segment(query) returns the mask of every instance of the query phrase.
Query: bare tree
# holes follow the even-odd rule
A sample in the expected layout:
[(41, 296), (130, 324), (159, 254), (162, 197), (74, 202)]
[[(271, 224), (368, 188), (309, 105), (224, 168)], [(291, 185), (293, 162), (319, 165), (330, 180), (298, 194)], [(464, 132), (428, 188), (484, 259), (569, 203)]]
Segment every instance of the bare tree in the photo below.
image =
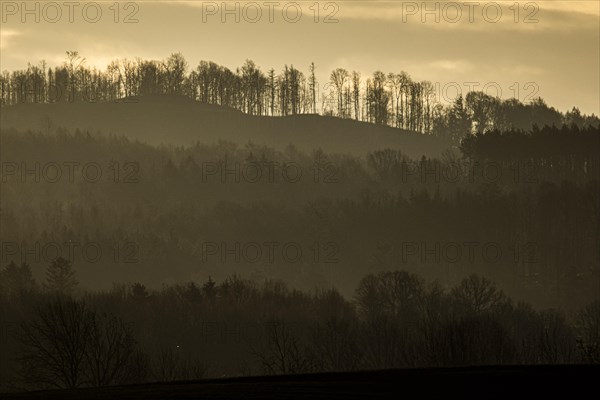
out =
[(128, 381), (129, 375), (132, 371), (129, 368), (133, 359), (135, 348), (135, 341), (132, 333), (119, 318), (105, 314), (100, 315), (94, 315), (93, 323), (90, 328), (86, 355), (89, 382), (94, 386), (104, 386), (115, 384), (124, 383)]
[(360, 108), (360, 93), (361, 77), (359, 72), (353, 70), (352, 75), (352, 95), (354, 111), (354, 117), (357, 121), (361, 119)]
[(584, 361), (589, 362), (596, 363), (600, 362), (600, 301), (595, 301), (587, 306), (578, 314), (576, 322), (576, 328), (578, 337), (577, 342)]
[(206, 365), (197, 358), (189, 354), (183, 355), (184, 349), (177, 345), (174, 347), (168, 347), (160, 349), (155, 361), (153, 371), (155, 379), (166, 382), (167, 381), (195, 379), (199, 379), (203, 378), (206, 372)]
[(317, 113), (317, 107), (316, 109), (317, 99), (317, 80), (315, 74), (315, 70), (316, 68), (314, 62), (310, 64), (309, 72), (310, 70), (309, 81), (310, 106), (311, 111), (313, 114)]
[(358, 369), (362, 364), (363, 360), (362, 351), (358, 341), (358, 327), (350, 321), (342, 318), (331, 317), (325, 321), (313, 325), (311, 332), (313, 358), (319, 371), (346, 371)]
[(344, 94), (344, 88), (347, 80), (349, 76), (348, 71), (342, 68), (338, 68), (332, 72), (330, 78), (331, 83), (333, 84), (336, 90), (338, 102), (338, 117), (345, 117)]
[(424, 117), (424, 124), (423, 133), (431, 134), (432, 129), (433, 109), (435, 105), (435, 88), (433, 84), (429, 81), (422, 81), (421, 85), (423, 93), (422, 94), (425, 102)]
[(385, 90), (386, 78), (385, 74), (381, 71), (377, 71), (373, 74), (373, 78), (367, 82), (367, 99), (369, 110), (369, 121), (379, 125), (384, 125), (388, 123), (389, 114), (388, 111), (388, 106), (390, 97), (388, 92)]
[(71, 101), (76, 101), (76, 92), (78, 83), (77, 76), (78, 71), (83, 65), (86, 61), (86, 59), (80, 56), (78, 51), (66, 51), (67, 56), (67, 60), (66, 65), (68, 69), (69, 74), (70, 90), (70, 97)]
[(452, 289), (451, 294), (452, 298), (461, 309), (465, 311), (479, 313), (497, 308), (508, 301), (503, 292), (497, 289), (495, 284), (485, 278), (476, 275), (472, 275), (465, 279), (456, 287)]
[(251, 346), (251, 353), (258, 359), (264, 370), (268, 374), (290, 374), (308, 372), (311, 367), (311, 363), (301, 345), (297, 336), (291, 328), (282, 320), (277, 319), (267, 324), (267, 338), (266, 342), (262, 347), (257, 349)]
[(187, 62), (181, 53), (173, 53), (167, 60), (164, 65), (166, 71), (167, 83), (167, 93), (172, 94), (182, 94), (182, 91), (184, 80), (188, 65)]
[(22, 374), (26, 382), (45, 387), (76, 388), (83, 385), (102, 386), (127, 382), (133, 370), (135, 343), (132, 334), (118, 318), (106, 315), (99, 316), (82, 301), (60, 296), (44, 308), (38, 309), (37, 316), (32, 322), (24, 324), (21, 340), (24, 349), (21, 358), (23, 368)]
[(74, 388), (81, 386), (85, 380), (83, 369), (85, 361), (85, 356), (88, 349), (90, 332), (94, 323), (94, 313), (88, 309), (85, 303), (68, 298), (60, 297), (45, 308), (39, 309), (37, 315), (37, 319), (23, 326), (21, 341), (24, 347), (24, 352), (21, 358), (25, 381), (45, 387)]

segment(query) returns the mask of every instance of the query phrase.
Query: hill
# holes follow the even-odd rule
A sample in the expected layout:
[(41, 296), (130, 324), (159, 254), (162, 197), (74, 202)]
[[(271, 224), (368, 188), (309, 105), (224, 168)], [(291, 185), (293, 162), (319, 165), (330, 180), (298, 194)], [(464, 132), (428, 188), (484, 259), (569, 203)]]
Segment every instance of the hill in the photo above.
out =
[(411, 157), (438, 156), (452, 144), (444, 140), (408, 131), (353, 120), (317, 115), (300, 115), (281, 117), (252, 116), (226, 107), (200, 103), (182, 96), (164, 95), (153, 95), (107, 103), (86, 103), (21, 104), (2, 108), (1, 124), (3, 129), (36, 130), (45, 131), (59, 127), (122, 135), (152, 144), (163, 144), (188, 145), (198, 142), (211, 144), (223, 139), (244, 145), (250, 141), (282, 149), (293, 143), (299, 150), (310, 151), (320, 148), (327, 152), (345, 153), (362, 155), (369, 151), (386, 148), (398, 148)]

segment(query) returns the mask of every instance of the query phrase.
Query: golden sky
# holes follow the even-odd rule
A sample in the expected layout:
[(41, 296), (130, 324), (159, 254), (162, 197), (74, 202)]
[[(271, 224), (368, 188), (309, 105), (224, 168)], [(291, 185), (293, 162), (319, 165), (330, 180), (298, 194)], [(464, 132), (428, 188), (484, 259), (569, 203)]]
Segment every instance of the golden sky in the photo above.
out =
[(51, 66), (63, 63), (65, 50), (78, 50), (87, 60), (87, 64), (103, 68), (114, 58), (162, 59), (174, 52), (182, 52), (193, 68), (201, 60), (215, 61), (233, 69), (250, 57), (264, 70), (274, 67), (277, 71), (290, 63), (307, 73), (310, 62), (315, 62), (321, 86), (325, 84), (330, 71), (338, 67), (360, 71), (364, 77), (377, 70), (388, 72), (406, 71), (416, 80), (429, 80), (437, 84), (441, 97), (451, 97), (458, 86), (465, 93), (470, 87), (500, 94), (502, 98), (517, 97), (524, 101), (533, 96), (539, 96), (563, 111), (577, 105), (585, 113), (600, 113), (600, 1), (499, 1), (429, 2), (415, 1), (243, 1), (239, 2), (171, 1), (98, 1), (94, 2), (28, 1), (25, 9), (20, 1), (1, 1), (0, 60), (2, 70), (11, 70), (44, 60)]

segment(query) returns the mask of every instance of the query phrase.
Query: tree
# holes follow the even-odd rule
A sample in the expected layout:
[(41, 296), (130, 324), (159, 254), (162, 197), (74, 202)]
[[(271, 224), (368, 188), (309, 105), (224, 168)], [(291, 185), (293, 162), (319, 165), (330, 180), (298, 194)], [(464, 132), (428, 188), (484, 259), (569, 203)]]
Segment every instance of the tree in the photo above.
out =
[(23, 352), (20, 358), (22, 363), (24, 379), (28, 382), (43, 387), (76, 388), (83, 385), (102, 386), (127, 382), (134, 367), (135, 341), (131, 332), (118, 318), (107, 314), (99, 315), (83, 301), (68, 297), (60, 296), (45, 307), (38, 309), (34, 320), (23, 325), (20, 339), (23, 346)]
[(164, 65), (166, 73), (167, 85), (167, 94), (183, 94), (183, 85), (188, 65), (187, 62), (181, 53), (173, 53), (167, 60)]
[(344, 98), (343, 93), (344, 87), (349, 76), (348, 71), (342, 68), (338, 68), (332, 72), (330, 76), (330, 80), (336, 89), (337, 97), (338, 112), (338, 116), (343, 118), (346, 116), (345, 109)]
[(416, 366), (418, 359), (417, 355), (418, 349), (415, 345), (419, 336), (417, 328), (424, 297), (423, 282), (416, 276), (404, 271), (386, 271), (376, 275), (370, 274), (361, 280), (356, 291), (356, 302), (363, 320), (361, 332), (362, 340), (361, 345), (365, 352), (367, 365), (372, 368), (392, 368), (412, 366)]
[(245, 64), (242, 67), (242, 74), (241, 78), (242, 82), (242, 107), (243, 111), (251, 115), (260, 114), (262, 113), (262, 100), (263, 94), (267, 81), (263, 74), (256, 66), (254, 62), (250, 60), (246, 60)]
[(46, 114), (40, 118), (40, 126), (43, 132), (44, 132), (48, 135), (51, 133), (54, 127), (54, 123), (51, 117), (47, 114)]
[(462, 95), (459, 95), (449, 110), (448, 115), (447, 127), (450, 137), (454, 140), (458, 140), (471, 132), (471, 122), (467, 112), (467, 110), (463, 103)]
[(369, 111), (369, 121), (379, 125), (385, 125), (388, 121), (388, 105), (390, 97), (388, 92), (385, 90), (386, 78), (385, 73), (378, 71), (373, 74), (372, 80), (367, 80), (367, 94), (366, 98)]
[(436, 100), (435, 99), (435, 88), (433, 84), (429, 81), (422, 81), (421, 85), (423, 92), (423, 97), (425, 102), (424, 117), (424, 124), (423, 133), (431, 134), (433, 127), (433, 114)]
[(317, 81), (315, 73), (316, 68), (314, 62), (312, 62), (309, 68), (310, 75), (309, 76), (309, 80), (310, 108), (312, 113), (315, 114), (317, 113)]
[(215, 283), (212, 279), (210, 275), (208, 281), (203, 284), (202, 289), (203, 296), (207, 299), (208, 299), (213, 305), (216, 300), (217, 292), (218, 291)]
[(131, 294), (132, 298), (138, 300), (142, 300), (148, 298), (149, 296), (146, 286), (141, 283), (137, 282), (131, 285)]
[[(402, 93), (402, 89), (403, 79), (400, 74), (388, 73), (388, 85), (390, 86), (392, 95), (391, 98), (392, 102), (391, 106), (393, 111), (394, 120), (393, 123), (396, 127), (400, 127), (400, 123), (401, 119), (399, 103), (400, 103), (400, 97)], [(395, 108), (393, 107), (395, 103)]]
[(177, 380), (192, 380), (202, 379), (206, 372), (206, 365), (200, 359), (195, 357), (191, 354), (187, 353), (183, 355), (183, 351), (178, 345), (176, 348), (170, 347), (162, 348), (157, 356), (153, 366), (154, 379), (165, 382)]
[(35, 283), (29, 264), (23, 263), (18, 267), (12, 260), (10, 264), (0, 271), (0, 293), (8, 298), (15, 298), (29, 293), (33, 291), (35, 287)]
[(485, 278), (476, 275), (472, 275), (463, 280), (457, 287), (453, 288), (450, 294), (452, 299), (461, 311), (480, 313), (487, 311), (497, 310), (501, 305), (505, 304), (508, 300), (501, 290), (496, 289), (495, 284)]
[(582, 357), (585, 362), (596, 363), (600, 363), (600, 301), (597, 300), (587, 306), (577, 315), (576, 324), (576, 328), (578, 337), (577, 341)]
[(360, 93), (361, 77), (359, 72), (353, 70), (352, 75), (352, 96), (354, 112), (354, 117), (357, 121), (361, 119), (360, 108)]
[(66, 65), (68, 69), (70, 86), (70, 101), (75, 101), (79, 99), (76, 96), (77, 86), (78, 84), (77, 73), (86, 61), (86, 59), (80, 56), (78, 51), (66, 51), (67, 56), (67, 60)]
[(408, 116), (409, 90), (412, 84), (411, 78), (409, 74), (403, 71), (401, 71), (399, 75), (400, 85), (400, 108), (398, 113), (400, 119), (399, 123), (399, 127), (407, 128)]
[(266, 341), (260, 349), (252, 348), (251, 351), (261, 364), (266, 374), (294, 374), (309, 372), (312, 364), (306, 356), (306, 352), (301, 345), (298, 337), (294, 330), (289, 327), (284, 320), (276, 319), (267, 324), (267, 337)]
[(135, 354), (135, 341), (132, 332), (121, 320), (114, 316), (106, 314), (92, 314), (93, 317), (90, 326), (85, 355), (87, 366), (87, 374), (88, 382), (93, 386), (107, 386), (113, 384), (119, 384), (126, 383), (130, 377), (131, 369), (129, 368)]
[(466, 107), (471, 116), (472, 121), (475, 123), (477, 132), (485, 132), (492, 128), (497, 119), (496, 112), (498, 109), (498, 100), (480, 91), (474, 91), (468, 93), (465, 98)]
[(367, 162), (370, 167), (373, 168), (381, 179), (398, 178), (401, 171), (402, 163), (406, 161), (406, 159), (399, 150), (387, 148), (385, 149), (367, 153)]
[(442, 321), (441, 326), (428, 337), (427, 354), (430, 365), (455, 366), (493, 365), (509, 364), (513, 362), (514, 352), (514, 343), (511, 342), (506, 330), (498, 320), (488, 315), (473, 315), (462, 318), (454, 318), (446, 321)]
[(289, 105), (292, 116), (301, 112), (302, 96), (302, 88), (305, 82), (304, 75), (292, 65), (289, 69), (286, 69), (287, 75), (284, 80), (287, 84), (286, 92), (288, 95)]
[(423, 295), (423, 284), (420, 278), (405, 271), (390, 271), (380, 273), (376, 275), (369, 275), (362, 279), (356, 291), (356, 300), (360, 310), (362, 310), (363, 315), (370, 317), (382, 314), (395, 317), (410, 318), (415, 316)]
[(69, 294), (77, 287), (78, 283), (75, 271), (72, 269), (71, 262), (61, 257), (57, 257), (46, 270), (46, 281), (44, 285), (47, 290), (54, 291), (60, 293)]
[(91, 330), (94, 322), (94, 316), (85, 303), (68, 298), (60, 297), (46, 307), (38, 310), (36, 319), (24, 325), (21, 340), (24, 347), (24, 352), (21, 358), (25, 379), (30, 382), (44, 387), (75, 388), (81, 386), (84, 381), (84, 363)]
[(270, 115), (273, 116), (275, 115), (276, 103), (277, 84), (276, 81), (275, 70), (271, 68), (268, 73), (267, 82), (268, 91), (269, 95), (269, 99), (268, 99), (270, 111)]
[(363, 361), (363, 355), (358, 339), (358, 321), (356, 317), (355, 309), (335, 288), (316, 293), (314, 300), (315, 313), (318, 319), (311, 327), (311, 356), (318, 371), (347, 371), (359, 369)]

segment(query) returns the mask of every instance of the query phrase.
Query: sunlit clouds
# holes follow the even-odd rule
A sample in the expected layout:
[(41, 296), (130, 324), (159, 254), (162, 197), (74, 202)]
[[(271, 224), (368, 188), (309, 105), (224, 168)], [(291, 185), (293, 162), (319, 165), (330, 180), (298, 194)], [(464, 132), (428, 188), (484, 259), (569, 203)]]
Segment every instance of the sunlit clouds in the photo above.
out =
[[(359, 71), (364, 78), (375, 71), (394, 72), (406, 71), (415, 79), (442, 83), (472, 81), (484, 84), (491, 81), (506, 85), (534, 82), (539, 86), (539, 95), (563, 111), (577, 105), (586, 113), (599, 113), (600, 60), (599, 1), (477, 2), (412, 2), (390, 1), (280, 2), (267, 7), (261, 2), (175, 2), (153, 1), (136, 3), (126, 2), (101, 2), (102, 16), (96, 23), (88, 22), (96, 10), (89, 6), (88, 16), (82, 13), (86, 2), (75, 10), (73, 24), (67, 20), (67, 11), (63, 10), (63, 18), (54, 23), (46, 22), (42, 14), (38, 24), (30, 18), (24, 24), (18, 11), (4, 12), (0, 40), (2, 70), (22, 69), (29, 62), (36, 64), (43, 59), (51, 66), (64, 62), (66, 50), (76, 50), (87, 59), (87, 65), (104, 69), (111, 60), (124, 58), (163, 59), (176, 52), (181, 52), (193, 68), (202, 60), (210, 60), (234, 70), (250, 58), (264, 70), (274, 68), (278, 71), (288, 64), (306, 71), (311, 62), (315, 63), (321, 86), (328, 81), (331, 70), (338, 67)], [(477, 7), (464, 4), (479, 3)]]

